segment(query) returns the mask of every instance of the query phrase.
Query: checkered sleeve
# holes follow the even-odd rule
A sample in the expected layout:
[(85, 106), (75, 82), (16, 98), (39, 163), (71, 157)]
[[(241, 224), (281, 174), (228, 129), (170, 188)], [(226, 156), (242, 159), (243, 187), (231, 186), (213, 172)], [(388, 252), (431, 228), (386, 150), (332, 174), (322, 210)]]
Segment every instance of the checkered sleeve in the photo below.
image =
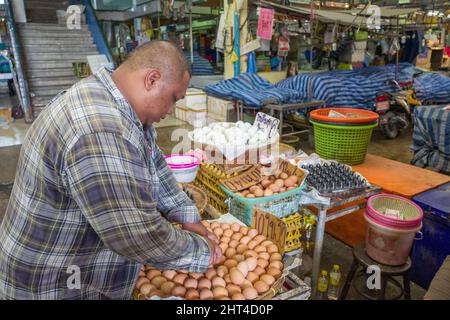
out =
[(90, 225), (109, 249), (120, 255), (140, 263), (149, 264), (161, 269), (186, 269), (196, 272), (202, 272), (206, 270), (210, 259), (210, 250), (205, 239), (193, 233), (173, 227), (161, 214), (157, 209), (157, 205), (152, 197), (149, 173), (144, 157), (134, 145), (119, 134), (111, 133), (96, 133), (81, 136), (66, 155), (64, 173), (70, 195), (76, 202)]
[(201, 220), (198, 210), (190, 198), (181, 189), (178, 185), (174, 176), (167, 163), (158, 147), (154, 153), (155, 159), (155, 164), (161, 184), (160, 189), (160, 197), (161, 201), (158, 202), (158, 210), (165, 214), (170, 221), (178, 223), (195, 223)]

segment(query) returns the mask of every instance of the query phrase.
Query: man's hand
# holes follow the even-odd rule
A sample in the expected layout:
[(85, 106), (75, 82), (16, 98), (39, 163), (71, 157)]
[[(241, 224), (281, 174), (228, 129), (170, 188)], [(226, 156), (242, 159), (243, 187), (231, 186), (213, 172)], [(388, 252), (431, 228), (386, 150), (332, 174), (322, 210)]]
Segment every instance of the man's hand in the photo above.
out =
[(199, 223), (186, 223), (182, 224), (182, 229), (196, 233), (206, 238), (209, 247), (211, 252), (211, 257), (210, 264), (215, 264), (219, 263), (222, 255), (222, 251), (219, 245), (219, 241), (217, 237), (214, 233), (208, 231), (202, 223), (198, 222)]

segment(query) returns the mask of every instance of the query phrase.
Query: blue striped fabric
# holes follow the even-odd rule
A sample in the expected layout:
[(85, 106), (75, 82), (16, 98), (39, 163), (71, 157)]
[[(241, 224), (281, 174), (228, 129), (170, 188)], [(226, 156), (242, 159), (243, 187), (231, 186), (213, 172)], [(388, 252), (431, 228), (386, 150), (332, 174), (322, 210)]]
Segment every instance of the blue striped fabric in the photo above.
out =
[[(334, 71), (318, 73), (307, 73), (283, 80), (276, 84), (276, 87), (286, 89), (294, 89), (306, 96), (309, 92), (310, 80), (311, 82), (312, 99), (325, 101), (326, 107), (346, 107), (367, 109), (372, 110), (375, 106), (375, 101), (377, 93), (385, 91), (390, 92), (394, 91), (392, 85), (386, 84), (388, 80), (396, 79), (396, 71), (397, 67), (393, 65), (363, 68), (358, 70), (346, 71)], [(410, 81), (415, 71), (415, 67), (410, 64), (403, 63), (398, 65), (398, 73), (397, 78), (399, 82), (403, 82)]]
[(271, 103), (276, 104), (293, 103), (306, 100), (302, 97), (306, 96), (299, 91), (293, 89), (277, 88), (272, 84), (258, 75), (253, 73), (246, 73), (238, 76), (239, 77), (221, 81), (215, 84), (206, 86), (204, 91), (211, 95), (228, 100), (242, 100), (246, 106), (258, 108)]
[(414, 153), (412, 163), (417, 166), (422, 167), (431, 167), (445, 173), (450, 174), (450, 111), (442, 110), (443, 106), (424, 106), (415, 108), (413, 116), (414, 120), (413, 142), (411, 148)]
[(450, 103), (450, 78), (436, 73), (426, 73), (415, 79), (414, 86), (416, 90), (417, 96), (421, 101), (426, 101), (430, 102), (434, 104), (441, 104)]
[[(194, 52), (193, 57), (193, 65), (191, 65), (193, 75), (214, 75), (214, 70), (212, 66), (208, 60), (202, 57), (196, 52)], [(185, 53), (186, 58), (189, 62), (190, 63), (191, 62), (191, 58), (190, 53)]]

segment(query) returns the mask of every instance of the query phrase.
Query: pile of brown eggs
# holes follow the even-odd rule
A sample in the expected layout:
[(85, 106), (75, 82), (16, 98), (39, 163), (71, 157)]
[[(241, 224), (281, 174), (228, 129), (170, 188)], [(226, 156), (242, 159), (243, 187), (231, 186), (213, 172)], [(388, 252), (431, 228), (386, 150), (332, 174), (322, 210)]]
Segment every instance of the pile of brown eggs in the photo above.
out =
[(268, 291), (282, 274), (283, 267), (282, 258), (276, 245), (264, 236), (258, 234), (257, 230), (242, 226), (237, 223), (232, 224), (202, 221), (206, 228), (218, 237), (223, 254), (220, 263), (214, 266), (210, 266), (205, 273), (195, 273), (182, 270), (178, 271), (170, 270), (161, 272), (150, 266), (143, 266), (140, 272), (136, 287), (140, 294), (147, 298), (155, 295), (161, 297), (176, 296), (191, 300), (212, 300), (252, 300)]
[(248, 198), (254, 198), (271, 196), (280, 193), (292, 190), (298, 186), (299, 178), (295, 175), (289, 175), (281, 170), (277, 170), (274, 175), (264, 177), (264, 179), (258, 184), (251, 187), (247, 189), (236, 193), (237, 195)]

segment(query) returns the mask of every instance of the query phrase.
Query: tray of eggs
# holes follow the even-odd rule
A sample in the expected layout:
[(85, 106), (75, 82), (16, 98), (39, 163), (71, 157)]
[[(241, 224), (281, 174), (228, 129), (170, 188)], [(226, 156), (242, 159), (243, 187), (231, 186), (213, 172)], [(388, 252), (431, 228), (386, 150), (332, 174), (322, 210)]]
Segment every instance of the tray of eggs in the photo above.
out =
[(239, 192), (235, 192), (236, 195), (247, 198), (255, 198), (272, 196), (281, 193), (295, 189), (299, 186), (299, 177), (296, 175), (289, 175), (286, 173), (278, 170), (274, 175), (264, 177), (261, 182), (247, 189), (243, 190)]
[(142, 266), (135, 288), (134, 299), (145, 300), (155, 296), (165, 298), (173, 296), (189, 300), (259, 300), (272, 298), (281, 287), (283, 282), (282, 272), (283, 268), (282, 257), (277, 246), (256, 230), (236, 223), (229, 224), (225, 223), (202, 221), (206, 228), (218, 237), (223, 254), (220, 263), (209, 267), (206, 272), (202, 273), (189, 272), (185, 270), (171, 270), (161, 271), (149, 266)]

